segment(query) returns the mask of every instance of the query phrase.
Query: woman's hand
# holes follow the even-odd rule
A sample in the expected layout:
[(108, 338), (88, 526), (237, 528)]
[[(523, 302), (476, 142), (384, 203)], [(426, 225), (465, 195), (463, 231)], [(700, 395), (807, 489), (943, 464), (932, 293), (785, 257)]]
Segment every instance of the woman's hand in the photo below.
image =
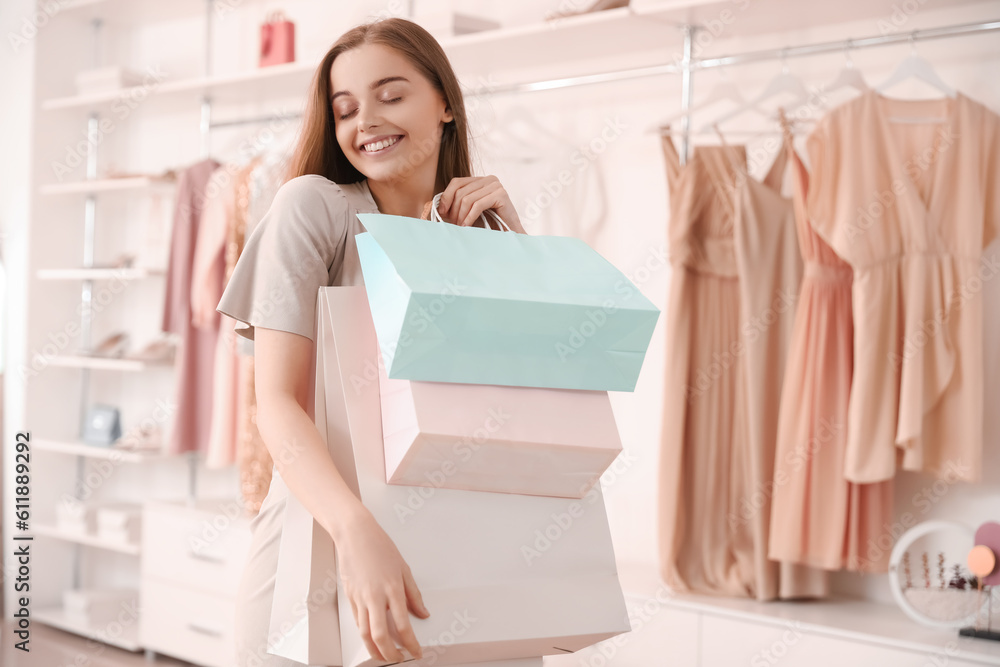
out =
[(335, 539), (339, 573), (361, 635), (372, 657), (380, 660), (399, 661), (403, 658), (390, 633), (390, 616), (403, 646), (416, 658), (421, 658), (422, 652), (411, 626), (408, 611), (423, 619), (430, 615), (410, 571), (394, 543), (366, 509), (341, 528), (339, 539)]
[(493, 175), (481, 177), (467, 177), (453, 178), (444, 191), (440, 200), (439, 213), (444, 221), (461, 226), (472, 226), (485, 210), (492, 209), (514, 232), (525, 233), (509, 196), (497, 178)]

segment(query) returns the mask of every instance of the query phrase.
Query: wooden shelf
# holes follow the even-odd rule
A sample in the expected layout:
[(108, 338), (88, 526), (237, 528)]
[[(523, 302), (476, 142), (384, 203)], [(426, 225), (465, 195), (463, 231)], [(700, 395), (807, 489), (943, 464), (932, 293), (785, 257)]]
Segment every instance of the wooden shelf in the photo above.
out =
[(139, 543), (125, 543), (108, 540), (94, 534), (62, 530), (56, 526), (34, 523), (30, 531), (36, 535), (49, 537), (124, 554), (138, 556), (141, 552), (141, 547)]
[(73, 269), (39, 269), (36, 274), (39, 280), (63, 280), (67, 281), (82, 280), (105, 280), (116, 279), (124, 281), (129, 281), (165, 275), (165, 271), (161, 269), (133, 268), (75, 268)]
[[(123, 649), (130, 651), (140, 651), (142, 647), (139, 642), (139, 624), (137, 619), (127, 623), (119, 623), (116, 618), (110, 618), (103, 622), (96, 620), (84, 622), (74, 616), (68, 615), (63, 607), (36, 609), (31, 612), (34, 620), (59, 629), (70, 632)], [(113, 623), (115, 627), (120, 627), (122, 631), (112, 636), (106, 631)]]
[(68, 442), (38, 439), (32, 441), (32, 448), (37, 450), (109, 460), (133, 463), (141, 463), (163, 458), (167, 455), (157, 450), (131, 450), (110, 446), (105, 447), (92, 445), (81, 442)]
[(174, 364), (166, 362), (154, 363), (140, 360), (125, 358), (115, 358), (67, 355), (54, 357), (41, 362), (51, 366), (108, 370), (138, 372), (154, 367), (168, 367)]
[(47, 195), (67, 195), (71, 194), (88, 195), (101, 193), (169, 187), (175, 185), (175, 180), (168, 177), (137, 176), (131, 177), (98, 179), (42, 185), (39, 189), (40, 194)]

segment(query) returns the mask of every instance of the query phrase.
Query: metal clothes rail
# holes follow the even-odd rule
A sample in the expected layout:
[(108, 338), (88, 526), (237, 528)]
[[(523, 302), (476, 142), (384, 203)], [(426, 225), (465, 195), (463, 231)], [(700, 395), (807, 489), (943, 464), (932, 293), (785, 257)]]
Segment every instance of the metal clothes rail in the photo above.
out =
[[(863, 37), (739, 53), (718, 57), (695, 59), (692, 55), (695, 34), (704, 28), (696, 24), (676, 26), (683, 34), (683, 57), (680, 64), (662, 64), (539, 81), (497, 85), (469, 91), (468, 96), (487, 96), (501, 94), (534, 92), (671, 74), (680, 74), (682, 78), (681, 111), (690, 111), (693, 94), (693, 75), (698, 70), (838, 52), (910, 42), (975, 35), (1000, 29), (1000, 19), (992, 20), (916, 30), (909, 32)], [(216, 128), (265, 123), (273, 120), (298, 118), (302, 114), (286, 114), (240, 118), (217, 122), (211, 121), (211, 98), (205, 97), (202, 102), (202, 115), (201, 128), (203, 156), (208, 157), (211, 131)], [(690, 143), (690, 115), (685, 112), (681, 120), (682, 160), (686, 161)], [(206, 21), (205, 54), (205, 71), (209, 74), (209, 58), (211, 43), (211, 24), (212, 0), (206, 0), (208, 9)]]

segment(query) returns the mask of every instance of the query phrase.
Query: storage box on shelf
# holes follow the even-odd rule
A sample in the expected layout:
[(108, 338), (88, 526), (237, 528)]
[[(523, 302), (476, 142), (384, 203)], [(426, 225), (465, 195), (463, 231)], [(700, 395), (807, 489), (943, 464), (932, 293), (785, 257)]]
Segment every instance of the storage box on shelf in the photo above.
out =
[(242, 504), (236, 500), (200, 500), (196, 503), (148, 502), (143, 509), (143, 556), (141, 570), (140, 598), (143, 611), (139, 631), (140, 643), (147, 649), (210, 667), (231, 667), (233, 639), (235, 624), (235, 597), (249, 548), (250, 536), (249, 522), (242, 514)]

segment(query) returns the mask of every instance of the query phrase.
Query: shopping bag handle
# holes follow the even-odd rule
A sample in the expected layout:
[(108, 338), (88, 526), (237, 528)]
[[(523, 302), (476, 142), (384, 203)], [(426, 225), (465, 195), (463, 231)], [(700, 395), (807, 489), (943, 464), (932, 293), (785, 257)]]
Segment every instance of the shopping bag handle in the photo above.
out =
[[(487, 209), (481, 217), (483, 218), (485, 227), (491, 229), (489, 222), (491, 216), (497, 225), (499, 231), (512, 231), (510, 227), (500, 217), (496, 212), (491, 209)], [(444, 192), (434, 195), (432, 202), (430, 214), (430, 220), (433, 222), (444, 222), (438, 211), (439, 202)], [(490, 217), (486, 217), (488, 213)]]

